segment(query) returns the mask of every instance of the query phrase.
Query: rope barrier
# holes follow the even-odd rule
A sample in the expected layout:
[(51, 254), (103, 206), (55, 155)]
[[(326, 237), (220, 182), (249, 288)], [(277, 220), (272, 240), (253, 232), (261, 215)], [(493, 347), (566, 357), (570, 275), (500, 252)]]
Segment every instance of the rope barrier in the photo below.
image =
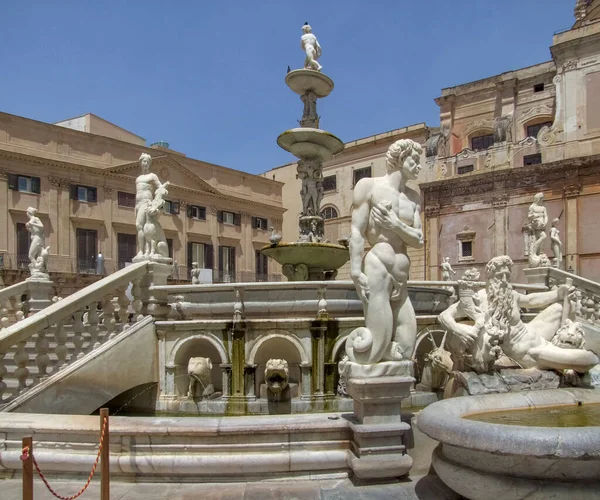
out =
[(100, 459), (106, 430), (109, 418), (105, 417), (103, 423), (97, 456), (85, 485), (74, 495), (66, 497), (58, 494), (50, 485), (41, 470), (33, 454), (30, 455), (30, 451), (29, 446), (25, 446), (22, 451), (22, 455), (20, 457), (21, 461), (26, 461), (31, 456), (33, 463), (38, 474), (46, 486), (53, 496), (62, 500), (74, 500), (84, 493), (93, 479), (97, 466)]

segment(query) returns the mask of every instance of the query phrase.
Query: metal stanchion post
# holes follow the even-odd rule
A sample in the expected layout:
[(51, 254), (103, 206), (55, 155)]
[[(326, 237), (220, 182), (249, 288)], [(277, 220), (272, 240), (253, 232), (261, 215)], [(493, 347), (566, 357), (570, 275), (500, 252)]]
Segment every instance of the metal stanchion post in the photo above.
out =
[(102, 408), (100, 411), (100, 427), (101, 435), (104, 425), (104, 435), (101, 453), (101, 500), (110, 500), (110, 480), (109, 473), (110, 475), (109, 458), (109, 442), (110, 438), (109, 429), (109, 412), (108, 408)]
[(23, 465), (22, 469), (23, 475), (23, 482), (22, 486), (23, 492), (23, 500), (33, 500), (33, 445), (32, 436), (22, 438), (22, 453), (26, 457), (23, 461)]

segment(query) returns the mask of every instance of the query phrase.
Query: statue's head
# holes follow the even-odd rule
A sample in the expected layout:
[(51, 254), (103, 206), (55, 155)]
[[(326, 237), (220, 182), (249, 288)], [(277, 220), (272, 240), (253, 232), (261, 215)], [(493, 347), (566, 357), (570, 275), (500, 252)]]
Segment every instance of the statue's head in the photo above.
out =
[(554, 227), (556, 227), (559, 222), (559, 220), (560, 219), (556, 218), (552, 220), (551, 225)]
[(449, 263), (450, 262), (450, 258), (449, 257), (445, 257), (444, 261)]
[(401, 169), (406, 179), (407, 180), (416, 179), (421, 169), (420, 161), (423, 150), (421, 146), (416, 142), (409, 139), (400, 139), (392, 144), (388, 149), (386, 156), (386, 166), (388, 174)]
[(304, 34), (311, 33), (312, 31), (312, 29), (310, 25), (306, 22), (302, 27), (302, 30)]
[(139, 164), (143, 173), (149, 173), (151, 169), (152, 161), (152, 157), (148, 154), (143, 152), (140, 156), (139, 160)]
[(558, 329), (551, 341), (552, 344), (563, 349), (581, 349), (585, 347), (585, 334), (581, 325), (579, 322), (573, 322), (567, 318), (565, 323), (562, 327)]
[(510, 277), (512, 271), (513, 261), (509, 256), (505, 255), (503, 256), (497, 256), (490, 260), (486, 266), (486, 271), (488, 279), (499, 279), (503, 281), (508, 281)]
[(537, 193), (534, 197), (534, 202), (538, 203), (542, 202), (544, 198), (544, 194), (540, 192), (541, 193)]
[(32, 207), (28, 207), (26, 211), (27, 215), (30, 217), (36, 216), (38, 212), (38, 211), (36, 208)]

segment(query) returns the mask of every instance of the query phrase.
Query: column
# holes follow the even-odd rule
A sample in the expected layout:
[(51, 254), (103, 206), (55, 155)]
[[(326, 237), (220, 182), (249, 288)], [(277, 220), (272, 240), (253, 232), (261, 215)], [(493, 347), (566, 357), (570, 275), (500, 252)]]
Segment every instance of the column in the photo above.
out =
[(246, 394), (245, 394), (248, 399), (254, 400), (257, 398), (256, 393), (256, 370), (257, 364), (246, 364), (245, 367), (245, 384)]
[(309, 364), (300, 364), (301, 376), (301, 399), (306, 400), (311, 398), (311, 391), (312, 387), (311, 374), (312, 366)]
[(244, 322), (239, 322), (232, 330), (232, 362), (231, 366), (232, 378), (232, 382), (231, 386), (232, 391), (231, 396), (238, 398), (244, 398), (245, 396), (244, 386), (245, 362), (245, 326)]
[(9, 224), (8, 199), (9, 195), (8, 184), (8, 172), (4, 170), (0, 170), (0, 243), (0, 251), (4, 251), (9, 252), (8, 244)]
[(565, 199), (565, 234), (563, 243), (565, 258), (565, 271), (572, 267), (572, 272), (578, 273), (579, 267), (578, 236), (578, 199), (581, 189), (581, 184), (573, 184), (563, 187), (563, 195)]
[(426, 274), (426, 279), (431, 280), (437, 280), (441, 279), (439, 272), (439, 219), (440, 205), (433, 205), (425, 208), (425, 222), (426, 230), (425, 241)]
[(311, 341), (312, 347), (312, 369), (313, 377), (312, 381), (313, 397), (323, 398), (325, 393), (324, 389), (325, 383), (325, 355), (324, 336), (327, 329), (327, 322), (321, 320), (319, 326), (313, 326), (310, 328), (312, 337)]
[(229, 398), (231, 395), (232, 370), (232, 364), (220, 364), (219, 366), (222, 371), (222, 398)]
[(492, 204), (494, 211), (494, 255), (498, 256), (501, 255), (506, 255), (507, 251), (506, 236), (508, 229), (507, 225), (506, 208), (508, 200), (508, 194), (503, 194), (492, 199)]

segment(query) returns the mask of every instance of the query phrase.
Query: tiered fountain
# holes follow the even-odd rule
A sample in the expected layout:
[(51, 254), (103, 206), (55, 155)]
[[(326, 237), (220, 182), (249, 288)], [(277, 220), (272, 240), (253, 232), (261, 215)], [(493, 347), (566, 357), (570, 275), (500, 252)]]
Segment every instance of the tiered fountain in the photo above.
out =
[(302, 181), (302, 212), (299, 218), (299, 237), (297, 242), (273, 244), (262, 249), (262, 253), (282, 264), (282, 272), (290, 281), (321, 280), (334, 279), (339, 268), (347, 262), (349, 255), (346, 247), (328, 242), (324, 237), (324, 221), (320, 213), (320, 206), (323, 194), (322, 179), (323, 162), (330, 159), (345, 148), (343, 142), (332, 134), (319, 128), (319, 117), (317, 113), (317, 99), (327, 97), (335, 87), (333, 81), (321, 71), (322, 67), (317, 61), (321, 54), (321, 47), (307, 22), (302, 28), (304, 34), (301, 39), (301, 44), (306, 56), (304, 68), (288, 72), (285, 80), (290, 89), (299, 95), (304, 105), (303, 115), (299, 122), (300, 127), (285, 131), (277, 139), (278, 146), (298, 157), (297, 175)]

